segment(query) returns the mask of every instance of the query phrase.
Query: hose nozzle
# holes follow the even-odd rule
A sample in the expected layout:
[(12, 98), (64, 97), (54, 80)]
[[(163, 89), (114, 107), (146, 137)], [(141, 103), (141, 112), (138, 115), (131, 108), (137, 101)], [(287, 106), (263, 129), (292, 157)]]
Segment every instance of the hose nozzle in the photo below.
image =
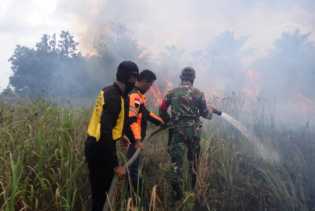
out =
[(222, 114), (222, 111), (215, 109), (217, 108), (212, 108), (212, 112), (218, 115), (219, 116), (223, 115)]

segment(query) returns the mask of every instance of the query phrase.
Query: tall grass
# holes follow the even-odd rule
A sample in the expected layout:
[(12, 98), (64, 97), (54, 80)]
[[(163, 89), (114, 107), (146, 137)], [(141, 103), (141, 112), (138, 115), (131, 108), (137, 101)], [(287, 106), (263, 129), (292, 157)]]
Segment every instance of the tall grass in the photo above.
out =
[[(276, 128), (271, 124), (256, 127), (255, 131), (259, 136), (263, 144), (270, 146), (280, 154), (280, 160), (276, 162), (269, 162), (260, 157), (242, 135), (220, 120), (216, 119), (210, 123), (205, 124), (202, 140), (202, 152), (197, 171), (197, 182), (195, 190), (190, 189), (189, 181), (188, 168), (185, 173), (184, 198), (179, 201), (172, 201), (171, 194), (171, 188), (168, 176), (172, 166), (167, 151), (167, 131), (160, 133), (146, 143), (141, 169), (144, 181), (144, 187), (141, 193), (129, 194), (126, 180), (120, 180), (115, 198), (111, 204), (112, 210), (200, 210), (223, 211), (292, 211), (315, 210), (315, 170), (312, 166), (315, 160), (315, 153), (314, 132), (306, 126), (295, 131)], [(89, 116), (89, 110), (69, 107), (65, 108), (42, 101), (12, 104), (0, 103), (0, 210), (7, 211), (20, 210), (39, 211), (66, 210), (88, 210), (90, 206), (90, 194), (87, 167), (84, 160), (83, 150), (86, 127)], [(224, 100), (220, 107), (237, 116), (238, 110), (242, 105)], [(258, 120), (251, 125), (258, 124)], [(120, 155), (124, 157), (122, 149)]]
[(82, 195), (81, 192), (87, 192), (87, 175), (82, 153), (82, 143), (83, 143), (87, 112), (80, 110), (63, 109), (47, 103), (43, 101), (39, 101), (35, 103), (22, 104), (13, 106), (7, 105), (1, 105), (0, 149), (1, 155), (0, 178), (1, 184), (1, 195), (0, 199), (1, 209), (10, 211), (15, 210), (86, 210), (87, 193)]

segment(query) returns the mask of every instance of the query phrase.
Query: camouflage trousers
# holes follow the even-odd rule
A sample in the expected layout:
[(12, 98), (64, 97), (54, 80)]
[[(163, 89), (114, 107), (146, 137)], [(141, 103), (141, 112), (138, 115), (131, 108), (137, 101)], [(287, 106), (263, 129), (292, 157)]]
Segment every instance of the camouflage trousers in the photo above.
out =
[(172, 168), (170, 174), (170, 178), (173, 190), (173, 195), (176, 201), (182, 197), (183, 193), (184, 177), (184, 173), (183, 168), (185, 159), (187, 158), (189, 165), (189, 175), (191, 188), (193, 189), (195, 185), (196, 181), (196, 173), (197, 167), (200, 151), (200, 127), (192, 126), (184, 127), (172, 129), (169, 131), (169, 135), (168, 152), (170, 156), (172, 164)]

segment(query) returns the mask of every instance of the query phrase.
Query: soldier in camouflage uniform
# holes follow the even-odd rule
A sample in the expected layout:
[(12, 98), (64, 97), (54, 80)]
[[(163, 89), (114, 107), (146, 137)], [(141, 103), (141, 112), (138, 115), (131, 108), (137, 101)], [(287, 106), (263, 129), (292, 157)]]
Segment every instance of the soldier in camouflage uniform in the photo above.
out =
[[(183, 165), (185, 153), (187, 151), (187, 158), (189, 162), (189, 170), (192, 188), (194, 188), (196, 180), (196, 165), (198, 162), (200, 151), (200, 139), (201, 125), (200, 116), (201, 116), (207, 119), (211, 119), (213, 113), (220, 115), (220, 111), (213, 108), (208, 109), (204, 95), (199, 89), (193, 87), (193, 83), (195, 78), (195, 71), (192, 67), (187, 67), (182, 70), (182, 72), (180, 76), (181, 82), (180, 86), (172, 90), (170, 90), (164, 98), (160, 107), (160, 115), (166, 122), (170, 121), (173, 126), (170, 130), (168, 149), (173, 165), (173, 169), (171, 177), (171, 182), (173, 187), (175, 199), (179, 200), (182, 196), (183, 174)], [(171, 108), (171, 115), (170, 117), (167, 111), (170, 106)]]

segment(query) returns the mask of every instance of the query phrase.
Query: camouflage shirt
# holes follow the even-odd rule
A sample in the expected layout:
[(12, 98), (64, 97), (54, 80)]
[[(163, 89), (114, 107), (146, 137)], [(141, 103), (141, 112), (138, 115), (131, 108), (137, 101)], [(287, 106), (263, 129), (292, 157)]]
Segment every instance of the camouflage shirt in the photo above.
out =
[[(212, 113), (208, 109), (205, 98), (204, 94), (198, 89), (193, 87), (191, 83), (187, 82), (183, 82), (180, 86), (172, 90), (170, 90), (164, 98), (160, 107), (160, 116), (167, 121), (170, 120), (175, 124), (186, 125), (192, 125), (197, 123), (200, 124), (199, 116), (201, 116), (207, 119), (211, 119)], [(171, 118), (167, 111), (169, 106), (171, 107)]]

